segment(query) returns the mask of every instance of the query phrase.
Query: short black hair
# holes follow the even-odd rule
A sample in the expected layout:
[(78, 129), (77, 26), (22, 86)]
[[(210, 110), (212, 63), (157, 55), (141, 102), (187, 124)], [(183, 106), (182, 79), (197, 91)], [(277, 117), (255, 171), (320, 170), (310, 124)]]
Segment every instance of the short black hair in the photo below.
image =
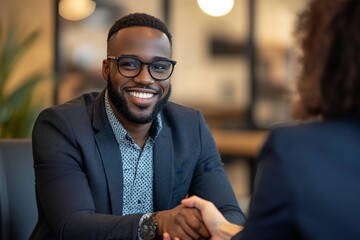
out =
[(127, 15), (117, 20), (112, 26), (109, 31), (107, 39), (107, 43), (109, 46), (109, 40), (120, 30), (128, 27), (137, 26), (141, 26), (153, 28), (158, 30), (164, 33), (168, 38), (171, 46), (172, 46), (172, 36), (164, 22), (163, 22), (159, 19), (155, 17), (145, 13), (133, 13), (128, 15)]

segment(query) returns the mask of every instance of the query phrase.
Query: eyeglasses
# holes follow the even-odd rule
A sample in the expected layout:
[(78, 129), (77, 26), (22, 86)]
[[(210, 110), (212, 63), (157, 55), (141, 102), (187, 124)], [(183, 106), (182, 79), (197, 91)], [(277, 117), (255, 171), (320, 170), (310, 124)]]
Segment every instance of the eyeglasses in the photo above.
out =
[(113, 56), (109, 56), (106, 58), (116, 60), (117, 64), (118, 71), (122, 76), (132, 78), (138, 76), (143, 68), (143, 65), (147, 65), (148, 71), (153, 79), (160, 81), (168, 79), (172, 74), (176, 61), (172, 60), (165, 59), (157, 60), (150, 62), (145, 62), (141, 60), (136, 57), (128, 56), (119, 56), (117, 57)]

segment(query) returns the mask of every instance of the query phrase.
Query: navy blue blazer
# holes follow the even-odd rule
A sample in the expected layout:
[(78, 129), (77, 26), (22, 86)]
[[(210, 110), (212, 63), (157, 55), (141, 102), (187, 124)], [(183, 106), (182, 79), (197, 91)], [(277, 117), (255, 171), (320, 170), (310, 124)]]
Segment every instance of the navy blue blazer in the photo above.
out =
[[(137, 214), (122, 216), (123, 193), (122, 164), (120, 151), (104, 110), (104, 90), (101, 94), (96, 93), (86, 94), (70, 102), (44, 110), (38, 117), (33, 130), (33, 150), (39, 217), (38, 223), (33, 232), (31, 239), (136, 239), (139, 220), (142, 214)], [(223, 167), (219, 154), (210, 132), (200, 112), (169, 102), (161, 113), (163, 128), (156, 140), (153, 153), (154, 169), (153, 195), (155, 211), (170, 209), (175, 207), (188, 195), (197, 195), (214, 202), (227, 218), (232, 221), (241, 224), (245, 221)]]
[(343, 119), (297, 125), (279, 128), (272, 131), (259, 156), (258, 168), (255, 191), (253, 197), (248, 219), (245, 225), (245, 230), (233, 239), (257, 239), (276, 240), (303, 239), (310, 240), (321, 239), (360, 239), (360, 120), (348, 118)]

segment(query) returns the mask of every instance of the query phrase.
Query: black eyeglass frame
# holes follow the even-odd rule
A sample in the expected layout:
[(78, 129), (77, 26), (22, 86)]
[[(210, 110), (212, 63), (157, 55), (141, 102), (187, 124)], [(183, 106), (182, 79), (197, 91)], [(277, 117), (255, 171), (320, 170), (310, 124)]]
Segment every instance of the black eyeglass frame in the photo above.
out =
[[(133, 56), (113, 56), (109, 55), (108, 57), (107, 55), (107, 59), (111, 59), (116, 61), (116, 65), (119, 73), (123, 76), (129, 78), (133, 78), (139, 75), (143, 69), (143, 65), (147, 65), (147, 69), (150, 75), (154, 80), (158, 81), (162, 81), (166, 80), (170, 78), (174, 70), (174, 66), (175, 66), (177, 62), (175, 60), (165, 59), (159, 59), (149, 62), (145, 62), (138, 58)], [(119, 68), (119, 61), (124, 58), (128, 58), (136, 60), (138, 60), (140, 63), (141, 64), (138, 72), (134, 75), (129, 75), (127, 76), (122, 73)], [(150, 67), (152, 63), (163, 61), (171, 63), (172, 67), (171, 71), (169, 74), (169, 76), (163, 79), (154, 77), (152, 73)]]

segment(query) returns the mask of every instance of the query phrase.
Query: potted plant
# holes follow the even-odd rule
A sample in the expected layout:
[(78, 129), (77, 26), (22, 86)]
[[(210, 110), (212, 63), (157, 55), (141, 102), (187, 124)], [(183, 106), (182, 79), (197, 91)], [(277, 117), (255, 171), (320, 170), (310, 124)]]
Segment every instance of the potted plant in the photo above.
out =
[(33, 98), (35, 88), (39, 82), (45, 79), (45, 75), (40, 72), (36, 72), (25, 77), (17, 82), (21, 83), (14, 89), (10, 91), (7, 88), (13, 72), (18, 69), (17, 64), (23, 55), (34, 43), (38, 38), (40, 34), (39, 30), (35, 30), (27, 34), (19, 34), (20, 31), (14, 25), (7, 28), (6, 33), (4, 27), (0, 26), (0, 138), (26, 138), (30, 137), (33, 125), (41, 107), (40, 103)]

